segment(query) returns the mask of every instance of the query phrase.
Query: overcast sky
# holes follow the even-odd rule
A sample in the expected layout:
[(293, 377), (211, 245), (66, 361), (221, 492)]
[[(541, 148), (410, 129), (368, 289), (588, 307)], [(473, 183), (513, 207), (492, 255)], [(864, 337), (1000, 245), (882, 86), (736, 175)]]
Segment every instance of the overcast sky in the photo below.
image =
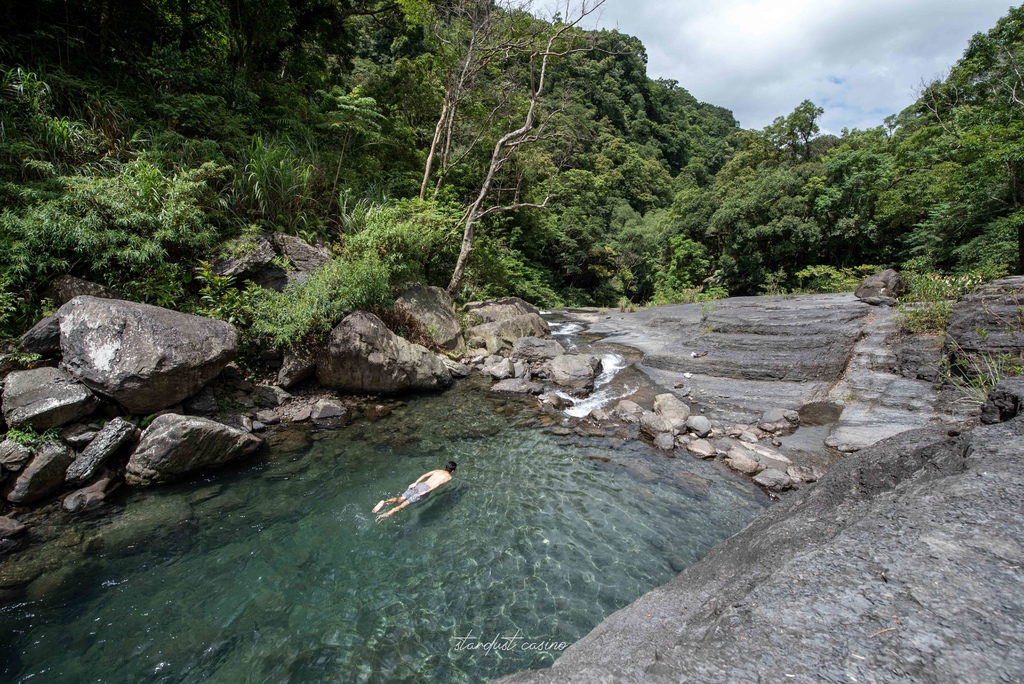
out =
[(806, 98), (827, 110), (821, 124), (824, 131), (837, 133), (843, 128), (865, 128), (880, 125), (886, 116), (899, 112), (914, 100), (920, 83), (944, 76), (962, 54), (972, 34), (990, 29), (1015, 3), (1003, 0), (606, 0), (599, 25), (639, 37), (647, 48), (649, 77), (675, 79), (698, 99), (731, 109), (743, 128), (762, 128), (778, 116), (787, 114)]

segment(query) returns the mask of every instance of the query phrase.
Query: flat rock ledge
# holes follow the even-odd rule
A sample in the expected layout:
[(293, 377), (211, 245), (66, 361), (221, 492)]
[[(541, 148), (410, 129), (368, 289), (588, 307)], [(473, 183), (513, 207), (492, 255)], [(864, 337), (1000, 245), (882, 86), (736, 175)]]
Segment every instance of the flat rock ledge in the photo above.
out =
[(609, 617), (547, 669), (498, 679), (504, 684), (623, 682), (857, 681), (972, 682), (1024, 681), (1024, 591), (1019, 570), (1024, 560), (1024, 415), (1006, 422), (977, 428), (951, 438), (944, 429), (928, 428), (894, 436), (841, 461), (817, 485), (787, 498), (666, 584)]

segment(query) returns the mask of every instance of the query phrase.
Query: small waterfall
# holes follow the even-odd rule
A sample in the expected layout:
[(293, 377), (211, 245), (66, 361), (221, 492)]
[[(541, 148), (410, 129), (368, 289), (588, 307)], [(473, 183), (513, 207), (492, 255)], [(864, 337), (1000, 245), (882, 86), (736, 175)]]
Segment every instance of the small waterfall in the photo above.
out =
[(602, 366), (602, 371), (596, 379), (593, 392), (585, 398), (579, 399), (560, 391), (555, 394), (561, 397), (576, 403), (564, 411), (567, 415), (575, 417), (585, 417), (593, 410), (604, 406), (615, 400), (631, 394), (636, 389), (631, 387), (620, 387), (617, 392), (609, 385), (619, 371), (626, 367), (626, 361), (622, 355), (611, 353), (601, 354)]

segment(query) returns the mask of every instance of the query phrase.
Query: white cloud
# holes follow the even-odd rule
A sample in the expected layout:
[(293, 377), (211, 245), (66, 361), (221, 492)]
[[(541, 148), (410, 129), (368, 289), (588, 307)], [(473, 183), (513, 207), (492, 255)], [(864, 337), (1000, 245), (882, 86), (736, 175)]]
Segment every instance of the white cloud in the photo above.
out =
[(701, 100), (732, 109), (744, 128), (761, 128), (808, 98), (827, 110), (822, 124), (826, 130), (880, 125), (885, 117), (901, 110), (913, 101), (919, 84), (943, 76), (960, 57), (973, 33), (990, 29), (1009, 9), (1007, 0), (729, 0), (682, 2), (670, 0), (606, 0), (602, 13), (601, 27), (618, 29), (641, 39), (649, 52), (648, 72), (651, 77), (674, 79)]

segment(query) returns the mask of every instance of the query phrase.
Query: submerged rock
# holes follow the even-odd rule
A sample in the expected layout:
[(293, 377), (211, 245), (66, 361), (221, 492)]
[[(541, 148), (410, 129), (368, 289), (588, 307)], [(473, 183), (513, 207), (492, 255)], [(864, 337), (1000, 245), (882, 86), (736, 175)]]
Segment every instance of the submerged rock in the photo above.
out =
[(185, 475), (224, 464), (255, 452), (264, 443), (261, 439), (245, 431), (201, 417), (167, 414), (157, 417), (143, 433), (138, 446), (128, 462), (125, 481), (133, 485), (149, 485), (170, 481)]
[(449, 294), (444, 289), (434, 286), (417, 286), (405, 292), (396, 299), (395, 306), (403, 309), (413, 317), (441, 348), (451, 350), (459, 348), (463, 343), (462, 332), (457, 320), (453, 303)]
[(112, 472), (105, 471), (96, 481), (89, 485), (73, 492), (65, 497), (61, 506), (67, 511), (73, 513), (83, 512), (97, 508), (105, 501), (106, 497), (118, 487), (119, 483)]
[(508, 378), (495, 383), (490, 389), (491, 392), (502, 393), (525, 394), (540, 394), (543, 390), (543, 386), (538, 383), (533, 382), (523, 378)]
[(35, 369), (14, 372), (9, 375), (4, 386), (2, 403), (4, 419), (10, 427), (28, 426), (40, 431), (61, 426), (86, 416), (93, 412), (98, 402), (89, 389), (80, 383), (67, 371), (50, 367), (43, 367)]
[(368, 393), (394, 393), (419, 390), (436, 390), (448, 387), (452, 381), (451, 374), (439, 357), (420, 345), (415, 345), (392, 333), (379, 318), (367, 312), (355, 312), (347, 317), (331, 331), (326, 348), (317, 356), (316, 369), (318, 379), (323, 386), (345, 392)]
[(63, 363), (69, 372), (94, 390), (118, 402), (131, 412), (138, 414), (152, 413), (174, 405), (197, 392), (229, 363), (237, 351), (238, 335), (234, 327), (225, 322), (185, 314), (145, 304), (83, 296), (70, 301), (59, 310)]

